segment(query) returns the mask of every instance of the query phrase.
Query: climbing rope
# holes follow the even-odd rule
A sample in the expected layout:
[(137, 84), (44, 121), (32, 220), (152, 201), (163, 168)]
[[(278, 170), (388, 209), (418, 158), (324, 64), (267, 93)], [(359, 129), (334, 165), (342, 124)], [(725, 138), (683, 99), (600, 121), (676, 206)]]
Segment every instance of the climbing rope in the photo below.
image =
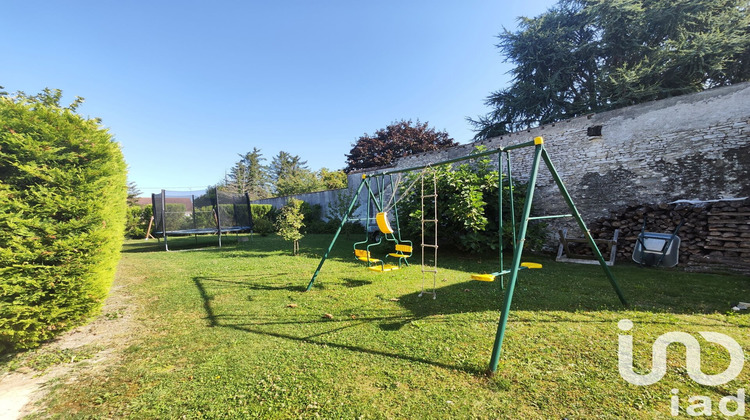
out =
[[(388, 211), (398, 204), (402, 200), (407, 197), (412, 189), (423, 177), (426, 170), (426, 168), (420, 172), (402, 192), (398, 194), (396, 192), (396, 187), (401, 184), (402, 178), (400, 173), (394, 188), (393, 186), (393, 193), (388, 203), (390, 205), (383, 211)], [(397, 199), (395, 197), (398, 195)]]

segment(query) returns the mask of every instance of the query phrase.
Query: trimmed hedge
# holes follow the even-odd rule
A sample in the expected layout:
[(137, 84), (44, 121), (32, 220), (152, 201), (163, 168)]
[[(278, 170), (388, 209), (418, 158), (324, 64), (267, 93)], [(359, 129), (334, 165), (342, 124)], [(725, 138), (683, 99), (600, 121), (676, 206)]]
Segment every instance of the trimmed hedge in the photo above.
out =
[(251, 204), (251, 212), (253, 220), (253, 231), (263, 236), (267, 236), (276, 232), (276, 229), (274, 224), (277, 217), (278, 211), (274, 209), (272, 205), (268, 204)]
[(251, 204), (251, 211), (253, 220), (264, 219), (271, 221), (275, 221), (277, 211), (269, 204)]
[(127, 205), (126, 166), (119, 146), (97, 120), (84, 118), (74, 112), (74, 108), (61, 108), (59, 104), (60, 92), (53, 96), (49, 90), (35, 98), (22, 97), (18, 98), (0, 97), (0, 350), (31, 348), (63, 331), (74, 327), (98, 311), (111, 286), (123, 239)]
[(150, 220), (153, 214), (153, 208), (150, 204), (143, 207), (137, 206), (129, 206), (127, 212), (127, 218), (125, 232), (125, 237), (132, 239), (145, 239)]

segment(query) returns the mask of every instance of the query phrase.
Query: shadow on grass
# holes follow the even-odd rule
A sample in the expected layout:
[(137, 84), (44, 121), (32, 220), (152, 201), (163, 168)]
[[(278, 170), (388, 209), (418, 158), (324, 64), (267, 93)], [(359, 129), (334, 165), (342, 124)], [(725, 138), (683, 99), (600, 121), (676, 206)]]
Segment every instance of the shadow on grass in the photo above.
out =
[(351, 326), (338, 328), (321, 334), (304, 337), (295, 336), (288, 334), (258, 329), (245, 326), (228, 325), (224, 327), (244, 332), (284, 339), (290, 340), (302, 343), (315, 345), (329, 348), (333, 348), (372, 355), (381, 356), (402, 360), (421, 363), (451, 370), (460, 370), (475, 375), (487, 374), (485, 370), (463, 365), (454, 365), (418, 357), (392, 352), (385, 351), (357, 346), (338, 343), (317, 338), (321, 335), (342, 330)]
[[(191, 251), (199, 250), (219, 253), (228, 250), (253, 250), (272, 251), (276, 250), (280, 241), (276, 240), (259, 239), (257, 236), (249, 239), (249, 235), (242, 235), (238, 237), (234, 235), (223, 235), (221, 241), (221, 247), (219, 247), (219, 238), (215, 235), (198, 235), (197, 237), (193, 236), (180, 236), (168, 237), (167, 243), (170, 252)], [(166, 251), (163, 237), (160, 236), (154, 239), (136, 239), (128, 240), (123, 244), (122, 253), (139, 253), (162, 252)], [(240, 242), (239, 238), (248, 238), (248, 241)]]
[[(217, 314), (212, 303), (214, 297), (206, 288), (206, 283), (221, 283), (250, 289), (267, 290), (305, 290), (297, 286), (284, 287), (266, 286), (254, 286), (240, 281), (223, 278), (207, 277), (194, 277), (193, 281), (201, 297), (208, 324), (210, 328), (223, 328), (319, 346), (339, 349), (421, 363), (453, 370), (460, 370), (477, 375), (487, 373), (475, 367), (460, 365), (452, 365), (414, 356), (359, 346), (339, 343), (323, 338), (327, 335), (365, 324), (378, 323), (383, 330), (389, 330), (384, 326), (395, 325), (402, 326), (419, 319), (419, 317), (385, 316), (375, 316), (336, 320), (330, 319), (258, 322), (252, 323), (233, 322), (234, 316)], [(269, 331), (261, 327), (310, 324), (330, 325), (335, 327), (309, 335), (295, 335), (278, 331)], [(358, 287), (348, 285), (346, 280), (344, 287)], [(356, 284), (357, 280), (350, 280)]]
[(238, 285), (249, 290), (266, 290), (270, 291), (285, 290), (295, 292), (304, 292), (306, 287), (300, 284), (294, 285), (290, 284), (281, 286), (275, 286), (248, 282), (254, 280), (266, 280), (276, 278), (288, 278), (296, 273), (289, 273), (265, 274), (260, 274), (237, 276), (200, 276), (193, 279), (200, 291), (204, 282), (209, 282)]
[(141, 243), (132, 241), (123, 245), (121, 252), (128, 253), (181, 252), (193, 251), (220, 252), (223, 248), (219, 248), (216, 242), (206, 243), (208, 242), (191, 243), (185, 242), (175, 243), (174, 239), (168, 242), (168, 252), (165, 248), (164, 241), (149, 240), (148, 242), (144, 241)]
[[(630, 304), (627, 308), (622, 306), (611, 285), (598, 267), (583, 267), (551, 263), (548, 270), (531, 270), (520, 272), (511, 310), (512, 322), (566, 322), (566, 316), (559, 312), (576, 313), (574, 323), (611, 323), (607, 316), (596, 316), (598, 312), (617, 312), (623, 310), (656, 313), (683, 314), (726, 313), (735, 297), (747, 295), (750, 282), (737, 276), (705, 275), (665, 270), (646, 270), (635, 267), (619, 267), (615, 273)], [(217, 314), (206, 285), (214, 284), (249, 290), (302, 292), (305, 286), (298, 284), (268, 284), (268, 280), (276, 278), (289, 279), (290, 272), (227, 277), (195, 277), (193, 281), (200, 294), (209, 327), (218, 327), (310, 344), (417, 362), (477, 374), (485, 373), (482, 369), (471, 365), (452, 365), (389, 350), (376, 349), (361, 345), (342, 344), (323, 336), (364, 324), (372, 324), (384, 332), (397, 331), (409, 324), (422, 321), (435, 322), (451, 322), (444, 315), (494, 311), (497, 316), (491, 323), (497, 322), (504, 295), (497, 282), (490, 283), (469, 281), (452, 284), (436, 288), (437, 299), (433, 300), (430, 295), (419, 297), (417, 291), (399, 296), (397, 304), (408, 311), (408, 315), (392, 316), (373, 316), (364, 318), (336, 320), (327, 319), (295, 321), (254, 319), (250, 320), (247, 315)], [(310, 335), (300, 335), (284, 332), (284, 324), (319, 324), (326, 330)], [(334, 286), (348, 288), (369, 286), (372, 281), (349, 277)], [(325, 324), (331, 324), (337, 327), (325, 329)], [(316, 290), (324, 290), (322, 285), (316, 284)]]
[[(374, 282), (368, 280), (354, 279), (350, 278), (347, 278), (343, 279), (343, 285), (348, 288), (354, 288), (370, 285)], [(303, 290), (304, 292), (304, 287)]]
[[(727, 313), (738, 298), (750, 295), (750, 279), (732, 275), (688, 273), (681, 270), (655, 269), (645, 269), (632, 265), (625, 265), (612, 270), (629, 305), (623, 306), (601, 268), (597, 266), (584, 266), (550, 262), (545, 264), (545, 268), (540, 270), (523, 270), (519, 274), (510, 311), (582, 312), (614, 311), (629, 310), (654, 313), (685, 314), (700, 314)], [(418, 298), (416, 293), (407, 294), (400, 297), (399, 303), (416, 316), (499, 310), (502, 305), (505, 293), (497, 282), (488, 283), (469, 280), (467, 274), (467, 281), (437, 288), (437, 300)], [(509, 280), (506, 276), (506, 288)]]
[(147, 241), (145, 240), (132, 240), (125, 243), (123, 245), (121, 252), (126, 253), (142, 253), (161, 252), (165, 251), (163, 242), (151, 239)]

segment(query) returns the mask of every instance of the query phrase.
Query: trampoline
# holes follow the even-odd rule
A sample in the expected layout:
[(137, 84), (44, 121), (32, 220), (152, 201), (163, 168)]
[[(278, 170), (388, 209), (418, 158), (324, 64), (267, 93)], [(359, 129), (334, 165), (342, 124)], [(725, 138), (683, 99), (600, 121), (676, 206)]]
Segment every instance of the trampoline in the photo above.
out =
[(154, 237), (164, 239), (165, 250), (169, 250), (168, 237), (195, 235), (196, 239), (198, 235), (216, 235), (218, 247), (222, 245), (222, 235), (229, 233), (235, 233), (252, 232), (253, 224), (249, 196), (245, 194), (235, 194), (213, 188), (197, 191), (171, 191), (163, 190), (158, 194), (152, 194), (152, 199), (154, 215)]

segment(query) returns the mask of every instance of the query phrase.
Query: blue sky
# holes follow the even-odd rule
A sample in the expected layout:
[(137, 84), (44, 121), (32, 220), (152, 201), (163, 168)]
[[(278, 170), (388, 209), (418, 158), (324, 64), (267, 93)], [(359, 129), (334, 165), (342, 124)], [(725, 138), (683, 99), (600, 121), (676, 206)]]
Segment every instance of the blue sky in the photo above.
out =
[(129, 169), (129, 178), (145, 193), (166, 189), (197, 189), (219, 182), (241, 154), (258, 147), (268, 161), (281, 150), (301, 156), (311, 169), (342, 169), (346, 155), (357, 138), (401, 119), (425, 121), (464, 144), (474, 135), (464, 117), (487, 113), (484, 100), (489, 93), (508, 85), (510, 64), (504, 63), (495, 45), (502, 28), (515, 29), (518, 16), (537, 16), (555, 3), (551, 0), (507, 1), (318, 1), (88, 1), (0, 0), (4, 36), (0, 38), (3, 62), (0, 66), (0, 84), (9, 92), (37, 93), (46, 87), (62, 89), (66, 105), (77, 95), (87, 99), (79, 113), (101, 119), (122, 146)]

